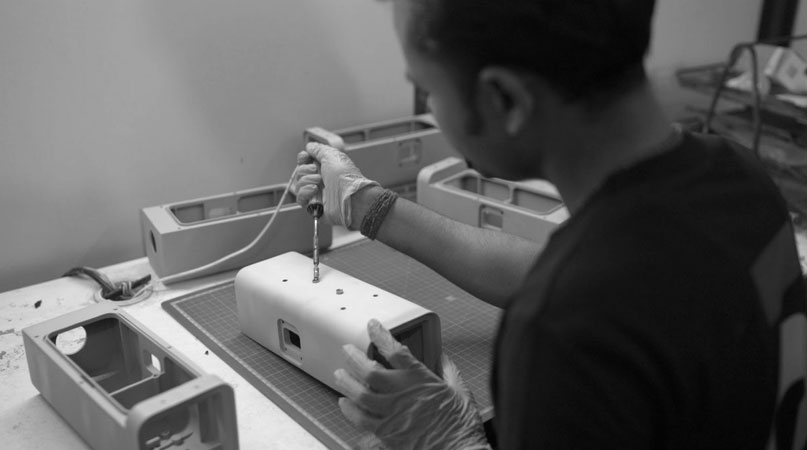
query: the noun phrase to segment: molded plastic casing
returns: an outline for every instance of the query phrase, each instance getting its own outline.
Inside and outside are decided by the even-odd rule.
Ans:
[[[456,152],[448,143],[430,113],[330,131],[319,127],[312,127],[305,130],[303,138],[305,142],[321,142],[344,151],[367,178],[378,182],[383,186],[404,195],[414,190],[418,174],[423,167],[450,156],[457,156]]]
[[[32,382],[46,400],[78,433],[92,449],[149,450],[157,449],[206,450],[233,450],[238,448],[235,406],[232,388],[213,375],[204,375],[197,367],[118,308],[110,304],[98,304],[22,329],[23,339]],[[60,344],[64,336],[77,336],[79,330],[86,334],[86,340],[77,339],[72,343],[80,349],[69,354]]]
[[[367,322],[373,318],[379,320],[397,339],[409,347],[413,354],[435,373],[441,374],[440,361],[442,346],[439,316],[420,306],[325,265],[320,264],[320,282],[312,283],[312,259],[298,253],[290,252],[243,268],[236,275],[235,288],[239,322],[243,333],[335,390],[339,390],[334,381],[334,370],[346,367],[343,345],[350,344],[366,351],[370,357],[376,358],[367,331]]]
[[[543,244],[558,225],[567,219],[569,214],[554,186],[543,180],[533,180],[516,182],[495,178],[486,178],[468,167],[465,161],[451,157],[435,163],[421,170],[418,176],[417,189],[417,202],[422,205],[452,219],[474,226],[496,230],[515,235]]]
[[[293,195],[288,194],[283,205],[278,206],[286,184],[274,185],[145,208],[140,211],[142,236],[146,254],[155,273],[161,278],[208,264],[245,247],[256,238],[276,209],[280,208],[276,218],[262,244],[222,265],[215,268],[215,273],[235,269],[289,251],[311,252],[312,248],[313,221],[309,214],[296,203]],[[319,223],[319,249],[330,247],[332,240],[332,227],[324,223]],[[214,271],[196,275],[209,275]]]

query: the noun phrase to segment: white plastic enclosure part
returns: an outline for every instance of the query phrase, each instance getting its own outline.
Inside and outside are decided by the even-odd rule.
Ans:
[[[276,210],[277,216],[271,228],[260,243],[254,249],[208,271],[194,275],[199,276],[240,268],[252,263],[289,251],[310,251],[312,247],[313,221],[308,213],[296,203],[293,195],[288,194],[281,206],[280,201],[286,184],[273,185],[144,208],[140,212],[143,245],[151,266],[158,277],[165,277],[203,266],[242,249],[255,239]],[[319,245],[322,250],[332,244],[332,228],[329,224],[319,223]]]
[[[497,178],[484,177],[474,170],[469,168],[464,160],[452,157],[433,163],[419,172],[417,184],[417,202],[422,205],[445,216],[466,224],[500,231],[522,237],[542,244],[547,241],[554,229],[569,217],[568,211],[554,186],[543,180],[510,181]]]
[[[78,433],[91,448],[99,450],[113,449],[128,450],[234,450],[239,447],[233,389],[215,376],[203,374],[201,370],[117,307],[104,302],[24,328],[23,337],[32,382],[44,398]]]
[[[346,367],[342,347],[346,344],[353,344],[373,358],[384,362],[375,352],[367,332],[367,322],[373,318],[378,320],[421,361],[439,376],[442,345],[439,317],[433,312],[402,298],[325,265],[320,264],[320,282],[312,283],[312,259],[295,252],[289,252],[240,269],[235,278],[235,290],[239,322],[243,333],[333,389],[339,391],[334,382],[334,370]]]
[[[405,196],[415,198],[412,192],[415,188],[418,172],[424,167],[449,156],[457,156],[456,152],[448,143],[431,114],[422,114],[335,130],[326,130],[320,127],[312,127],[305,130],[303,138],[304,142],[320,142],[340,149],[346,153],[367,178],[377,181],[383,186]]]

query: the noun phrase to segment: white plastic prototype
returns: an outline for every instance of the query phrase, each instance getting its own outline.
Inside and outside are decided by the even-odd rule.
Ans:
[[[367,178],[377,181],[384,187],[394,190],[400,194],[414,198],[414,191],[419,170],[432,163],[457,154],[445,139],[431,114],[423,114],[330,131],[319,127],[312,127],[305,130],[303,138],[305,143],[311,141],[324,143],[344,151],[352,160]]]
[[[320,265],[320,282],[312,283],[311,273],[312,259],[295,252],[289,252],[240,269],[235,278],[235,290],[239,321],[243,333],[286,360],[335,390],[339,390],[334,381],[334,370],[346,367],[342,346],[353,343],[358,349],[365,349],[370,357],[384,362],[371,346],[366,327],[371,318],[377,319],[420,360],[435,373],[440,374],[440,358],[442,347],[439,317],[435,313],[404,299],[323,264]]]
[[[283,205],[279,204],[286,185],[279,184],[145,208],[140,213],[145,252],[155,273],[162,278],[204,266],[234,252],[244,249],[257,237],[276,210],[277,216],[261,243],[252,249],[210,270],[194,275],[199,276],[240,268],[252,263],[289,251],[312,251],[313,221],[308,213],[296,203],[293,195],[287,195]],[[332,241],[332,227],[322,222],[319,227],[319,245],[321,249],[329,247]]]
[[[441,214],[458,221],[478,227],[502,231],[541,243],[545,242],[557,226],[568,218],[568,211],[554,186],[544,180],[532,180],[516,182],[495,178],[486,178],[467,166],[466,162],[458,158],[450,157],[430,165],[419,172],[417,184],[417,202]]]
[[[233,389],[214,375],[206,375],[192,363],[117,307],[104,302],[25,328],[22,332],[31,380],[44,398],[78,433],[91,448],[98,450],[118,449],[123,450],[234,450],[239,447]]]

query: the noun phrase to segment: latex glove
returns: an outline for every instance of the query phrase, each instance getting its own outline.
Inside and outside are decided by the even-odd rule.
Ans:
[[[339,406],[345,416],[358,427],[371,432],[386,446],[391,449],[489,449],[480,416],[470,393],[463,384],[456,367],[443,355],[443,379],[437,376],[411,354],[408,348],[399,343],[377,320],[372,320],[367,324],[370,338],[392,369],[388,369],[377,362],[369,359],[364,352],[352,345],[346,345],[344,349],[347,356],[347,369],[338,369],[335,374],[337,384],[347,396],[339,399]]]
[[[306,150],[298,154],[297,161],[298,165],[291,191],[296,197],[299,204],[305,208],[318,191],[322,189],[325,216],[332,224],[343,225],[349,229],[353,229],[351,215],[351,197],[360,190],[372,186],[379,186],[377,182],[365,178],[353,162],[344,152],[324,144],[311,142],[306,145]]]

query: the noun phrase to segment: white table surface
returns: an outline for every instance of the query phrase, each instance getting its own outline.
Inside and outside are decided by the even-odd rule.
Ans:
[[[95,303],[94,294],[99,288],[95,282],[87,279],[71,277],[57,279],[0,294],[0,436],[2,440],[0,447],[18,450],[41,449],[84,450],[88,447],[79,436],[45,401],[30,381],[21,330],[28,326]],[[128,313],[208,373],[215,374],[234,388],[235,393],[240,447],[244,449],[325,449],[321,443],[199,341],[187,330],[167,314],[161,307],[163,301],[230,279],[234,276],[235,271],[165,287],[158,282],[151,296],[142,302],[124,307]],[[132,280],[153,272],[145,257],[101,269],[113,280]],[[802,268],[807,274],[807,231],[801,230],[797,235]],[[333,246],[337,247],[361,237],[353,233],[340,233],[335,229]]]

